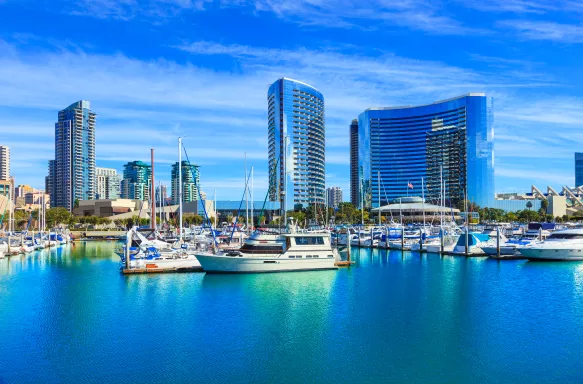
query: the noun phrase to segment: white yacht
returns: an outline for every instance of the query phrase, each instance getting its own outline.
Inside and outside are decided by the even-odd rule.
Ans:
[[[555,260],[560,261],[579,260],[583,260],[583,228],[576,228],[554,232],[542,242],[534,242],[519,249],[522,255],[531,260]]]
[[[208,273],[244,273],[325,270],[337,269],[335,262],[339,257],[338,252],[331,247],[330,236],[320,233],[290,233],[278,235],[254,234],[248,240],[238,251],[234,251],[216,254],[204,253],[197,253],[196,256],[202,266],[204,271]]]

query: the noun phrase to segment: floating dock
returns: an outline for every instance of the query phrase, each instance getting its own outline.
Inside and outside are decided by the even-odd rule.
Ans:
[[[203,267],[190,267],[186,268],[140,268],[122,269],[122,274],[136,274],[157,273],[177,273],[200,272],[204,272]]]

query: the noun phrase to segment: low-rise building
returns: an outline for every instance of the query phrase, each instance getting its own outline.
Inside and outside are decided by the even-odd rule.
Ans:
[[[146,210],[149,208],[147,201],[143,201],[136,199],[100,199],[96,200],[83,200],[79,201],[79,205],[73,212],[75,216],[89,216],[110,217],[135,211]]]

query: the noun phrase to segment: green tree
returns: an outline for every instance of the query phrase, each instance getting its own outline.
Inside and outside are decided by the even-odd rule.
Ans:
[[[518,220],[518,216],[513,212],[509,212],[504,215],[504,221],[510,222],[510,223],[519,221]]]
[[[541,202],[541,207],[539,211],[542,213],[540,214],[546,214],[548,209],[549,204],[548,200],[544,199],[542,199]],[[528,208],[528,204],[527,202],[527,206]],[[532,207],[532,204],[531,205]]]
[[[288,211],[287,214],[288,218],[290,217],[294,219],[300,226],[303,226],[307,217],[305,212],[301,211]]]
[[[62,207],[54,207],[56,208],[51,208],[46,211],[46,222],[48,227],[52,227],[59,224],[68,223],[71,218],[71,213],[66,209]]]

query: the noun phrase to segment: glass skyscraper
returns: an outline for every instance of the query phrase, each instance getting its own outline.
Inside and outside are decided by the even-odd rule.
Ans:
[[[583,186],[583,153],[575,153],[575,187],[578,187]]]
[[[463,200],[465,193],[470,201],[484,207],[492,207],[494,200],[493,137],[492,100],[479,92],[420,106],[377,108],[368,109],[358,117],[358,165],[351,165],[351,179],[357,175],[358,180],[352,180],[350,184],[357,183],[366,207],[375,207],[400,197],[422,195],[422,178],[424,182],[424,193],[427,201],[439,203],[441,179],[444,183],[446,203],[454,205]]]
[[[152,176],[151,165],[148,164],[141,161],[133,161],[124,165],[123,178],[121,182],[121,197],[127,199],[135,199],[145,201],[149,200]]]
[[[358,152],[358,142],[359,138],[358,131],[358,120],[354,119],[351,124],[349,133],[350,137],[350,202],[356,206],[359,206],[359,188],[360,184],[359,177]]]
[[[269,176],[270,200],[285,202],[285,206],[288,210],[301,206],[305,208],[314,203],[325,204],[325,112],[323,95],[317,90],[309,85],[299,81],[281,77],[268,88],[268,114]]]
[[[95,122],[96,114],[91,111],[89,101],[81,100],[58,112],[58,121],[55,125],[55,156],[54,167],[49,177],[54,196],[51,196],[51,206],[62,207],[72,210],[76,200],[89,200],[94,198],[95,194]]]
[[[198,186],[200,182],[199,167],[198,165],[191,164],[187,161],[182,161],[182,198],[183,202],[189,202],[199,200],[199,193]],[[171,186],[172,200],[174,204],[179,204],[179,163],[177,162],[172,165],[171,176]]]

